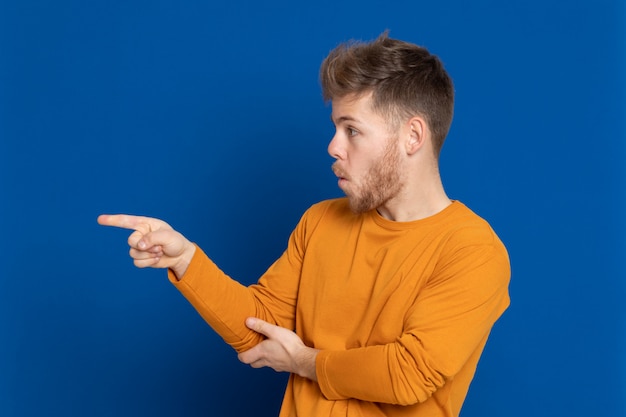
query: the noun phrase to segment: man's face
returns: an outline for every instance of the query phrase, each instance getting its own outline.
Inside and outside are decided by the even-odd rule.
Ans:
[[[382,206],[398,195],[403,186],[401,172],[402,159],[397,134],[392,134],[384,118],[371,109],[371,94],[358,98],[351,96],[333,100],[331,117],[336,128],[336,132],[328,147],[329,154],[337,160],[331,167],[339,179],[337,183],[347,196],[352,210],[357,213],[362,213]]]

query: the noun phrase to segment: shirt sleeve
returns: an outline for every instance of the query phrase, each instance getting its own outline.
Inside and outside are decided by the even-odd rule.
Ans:
[[[290,236],[288,248],[282,255],[265,273],[256,284],[246,287],[228,276],[198,247],[184,276],[179,281],[170,270],[168,276],[170,281],[192,305],[206,322],[230,345],[238,352],[246,351],[262,341],[264,337],[244,326],[247,317],[256,317],[273,324],[293,330],[297,292],[302,260],[302,248],[299,240],[304,232],[300,223]]]
[[[504,247],[494,234],[493,243],[454,247],[446,259],[424,286],[415,295],[414,301],[404,319],[403,333],[392,343],[340,351],[322,351],[317,355],[316,368],[320,388],[326,398],[332,401],[353,398],[368,401],[406,405],[423,402],[455,376],[472,359],[477,361],[492,326],[509,304],[508,289],[510,270],[508,256]]]

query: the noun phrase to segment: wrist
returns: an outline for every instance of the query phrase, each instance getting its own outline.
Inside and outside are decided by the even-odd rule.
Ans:
[[[182,253],[179,257],[175,265],[170,268],[178,280],[182,278],[186,272],[194,256],[196,250],[196,246],[188,240],[186,246]]]
[[[319,350],[305,346],[302,350],[298,362],[298,375],[302,377],[307,378],[313,381],[317,382],[316,367],[316,360]]]

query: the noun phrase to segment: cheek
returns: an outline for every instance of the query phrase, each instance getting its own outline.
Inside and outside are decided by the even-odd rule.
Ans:
[[[350,162],[350,170],[352,175],[357,179],[362,179],[363,175],[367,172],[370,165],[371,165],[370,161],[360,158],[353,158]]]
[[[375,154],[374,156],[371,152],[369,153],[364,153],[357,156],[352,162],[355,169],[362,173],[366,173],[370,171],[373,167],[378,166],[383,158],[383,155]]]

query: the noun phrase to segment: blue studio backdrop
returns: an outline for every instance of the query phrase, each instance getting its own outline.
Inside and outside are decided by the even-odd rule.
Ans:
[[[276,416],[287,375],[245,367],[168,282],[164,270],[136,270],[127,255],[127,232],[96,225],[97,214],[121,212],[161,217],[200,245],[228,274],[249,285],[284,251],[289,234],[304,210],[318,200],[339,196],[326,147],[334,130],[319,90],[318,65],[332,47],[351,38],[371,40],[387,28],[392,36],[421,44],[440,56],[454,79],[457,97],[455,120],[442,154],[441,171],[448,193],[488,219],[509,248],[512,263],[511,306],[494,328],[461,416],[626,416],[624,216],[626,6],[622,1],[402,1],[230,2],[1,0],[0,15],[0,416]]]

